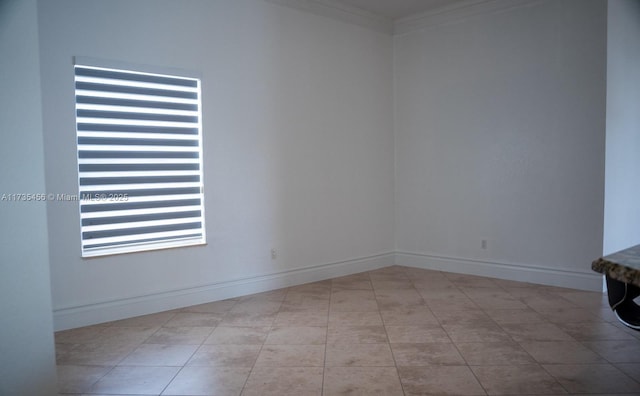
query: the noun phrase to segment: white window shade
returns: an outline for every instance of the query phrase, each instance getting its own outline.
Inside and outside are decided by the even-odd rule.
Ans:
[[[79,176],[79,192],[82,251],[83,257],[156,249],[205,243],[200,86],[200,79],[177,76],[81,65],[75,65],[76,120]]]

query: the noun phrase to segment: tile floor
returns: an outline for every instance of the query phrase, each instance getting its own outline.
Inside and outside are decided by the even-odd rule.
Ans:
[[[365,273],[161,313],[55,333],[60,394],[115,395],[282,395],[562,395],[571,394],[640,395],[640,334],[617,324],[602,294],[479,277],[395,266]]]

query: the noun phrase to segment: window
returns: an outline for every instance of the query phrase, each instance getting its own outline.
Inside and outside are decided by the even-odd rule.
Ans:
[[[86,257],[199,244],[205,243],[203,179],[202,168],[202,136],[200,80],[196,78],[97,66],[95,62],[80,62],[76,58],[75,79],[76,119],[82,256]]]

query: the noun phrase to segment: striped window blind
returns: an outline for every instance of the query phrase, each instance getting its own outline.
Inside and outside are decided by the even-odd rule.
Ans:
[[[200,79],[75,64],[75,90],[82,256],[87,257],[199,244],[205,243]]]

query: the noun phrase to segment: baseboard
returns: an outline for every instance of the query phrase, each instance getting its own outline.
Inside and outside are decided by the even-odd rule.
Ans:
[[[376,255],[284,271],[266,275],[233,280],[199,287],[165,292],[80,306],[62,308],[54,310],[54,329],[58,331],[174,309],[256,293],[368,271],[394,265],[482,276],[554,286],[593,291],[602,291],[602,277],[595,273],[572,271],[553,268],[471,259],[437,256],[428,254],[408,252],[390,252]]]
[[[450,272],[482,276],[554,286],[591,291],[602,291],[602,276],[595,273],[565,270],[554,268],[470,259],[438,256],[420,253],[404,252],[396,252],[395,256],[397,265]]]
[[[390,252],[372,256],[364,257],[274,273],[268,275],[252,277],[217,283],[199,287],[146,295],[87,305],[55,309],[53,313],[54,321],[54,329],[58,331],[169,310],[246,295],[312,282],[373,270],[393,265],[394,261],[394,254]]]

